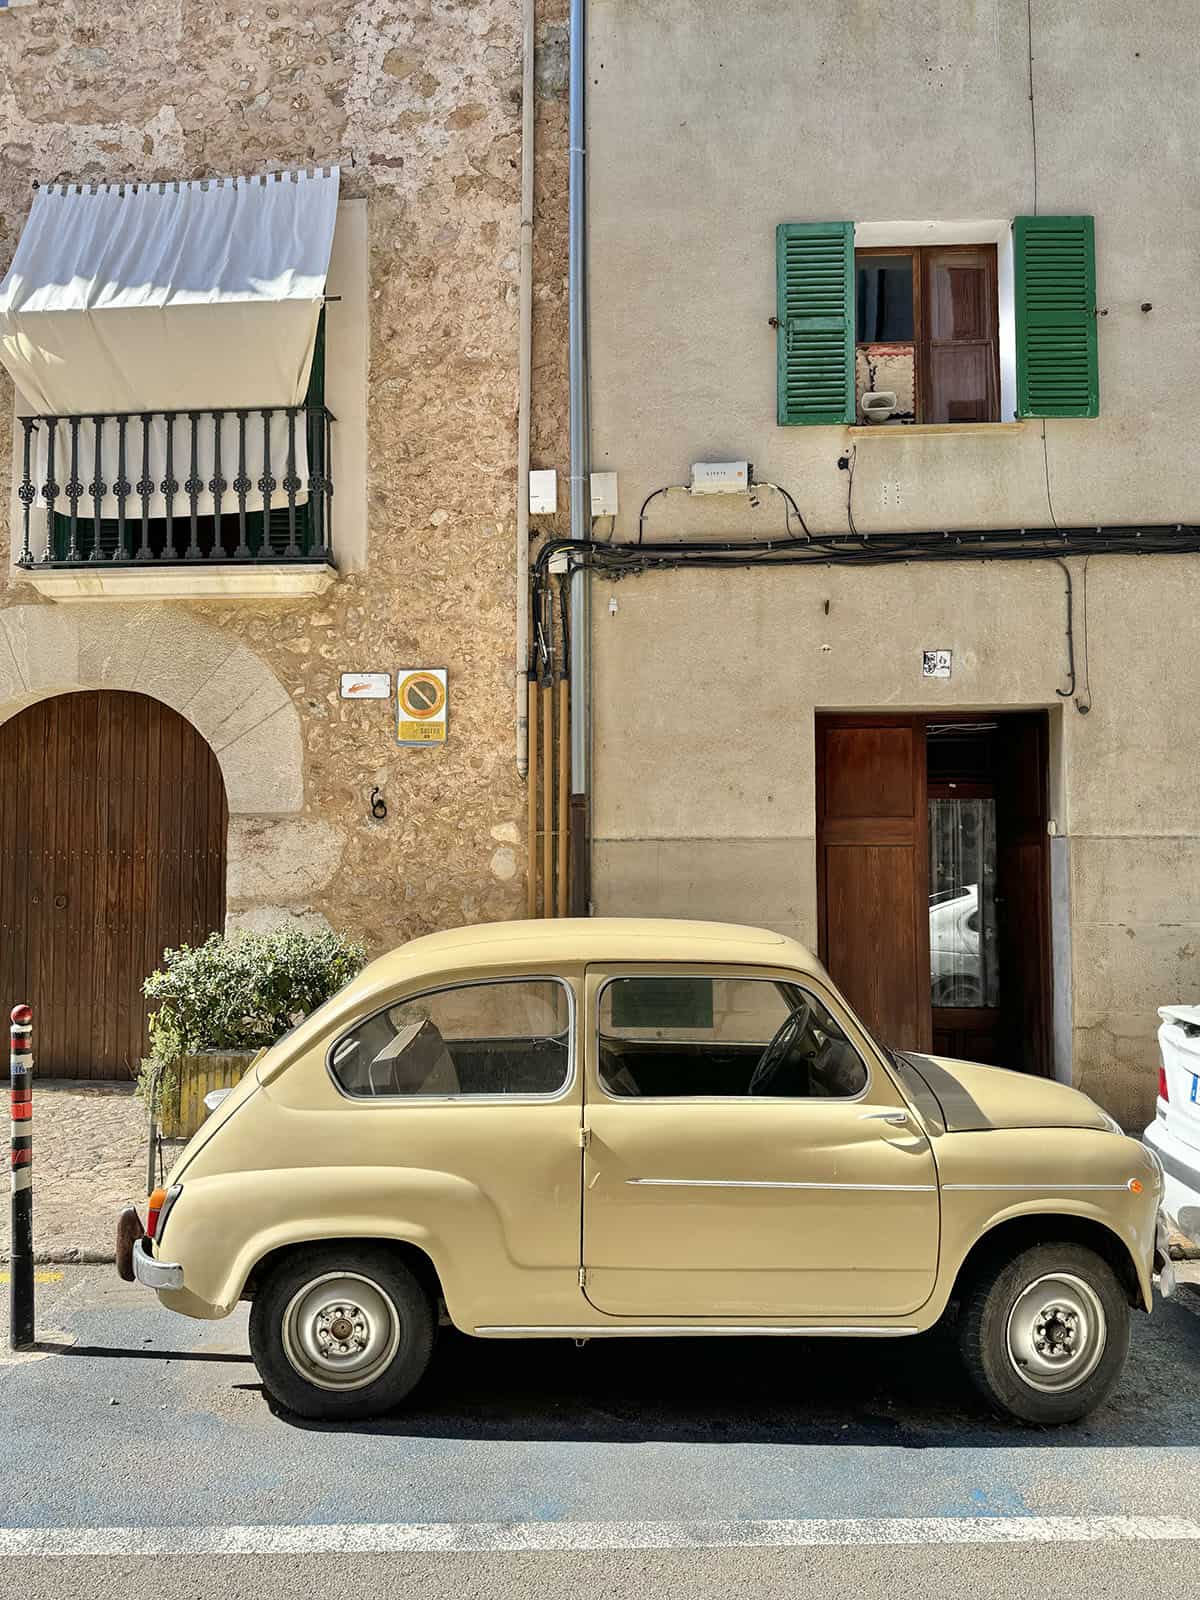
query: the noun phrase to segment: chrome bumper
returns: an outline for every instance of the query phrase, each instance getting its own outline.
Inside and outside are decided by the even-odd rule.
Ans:
[[[134,1275],[138,1282],[154,1290],[177,1290],[183,1288],[184,1280],[183,1267],[179,1264],[159,1260],[150,1255],[146,1239],[139,1239],[132,1250],[132,1263]]]

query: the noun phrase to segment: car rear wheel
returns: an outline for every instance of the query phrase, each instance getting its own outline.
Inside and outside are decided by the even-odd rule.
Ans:
[[[1129,1347],[1129,1304],[1110,1264],[1089,1248],[1065,1242],[1040,1244],[998,1262],[979,1275],[965,1297],[959,1324],[962,1354],[971,1379],[998,1413],[1026,1424],[1051,1425],[1079,1420],[1103,1403],[1119,1378]]]
[[[435,1322],[430,1298],[409,1268],[384,1246],[343,1246],[331,1243],[285,1259],[261,1285],[251,1307],[250,1350],[267,1391],[285,1408],[306,1419],[361,1419],[393,1410],[425,1373],[432,1351]]]

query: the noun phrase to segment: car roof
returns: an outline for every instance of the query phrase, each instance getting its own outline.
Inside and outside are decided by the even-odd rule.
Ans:
[[[685,962],[780,968],[790,972],[821,973],[820,965],[803,945],[774,931],[731,924],[658,918],[568,918],[498,922],[457,928],[417,938],[376,959],[269,1051],[258,1069],[260,1082],[269,1082],[324,1034],[346,1024],[403,986],[451,984],[464,975],[468,982],[485,980],[489,972],[518,976],[524,971],[551,973],[561,967],[593,964]]]
[[[524,965],[598,964],[635,961],[676,962],[719,961],[725,964],[782,966],[793,969],[818,970],[819,965],[807,947],[774,931],[734,924],[661,918],[599,917],[508,921],[462,927],[420,937],[379,958],[368,971],[375,980],[386,982],[392,975],[408,978],[425,969],[432,974],[457,965],[479,968]]]

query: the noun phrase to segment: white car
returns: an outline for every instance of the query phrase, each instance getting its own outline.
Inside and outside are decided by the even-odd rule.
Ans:
[[[935,1006],[960,1007],[976,1007],[984,1004],[980,940],[979,885],[971,885],[963,889],[940,893],[932,898],[929,911],[932,1002]]]
[[[1200,1006],[1174,1005],[1159,1008],[1161,1023],[1158,1034],[1161,1055],[1156,1116],[1143,1135],[1144,1143],[1158,1156],[1165,1174],[1162,1208],[1168,1232],[1174,1235],[1175,1255],[1184,1240],[1200,1253]],[[1200,1278],[1199,1262],[1187,1259],[1167,1263],[1179,1280]],[[1164,1280],[1164,1289],[1172,1287]]]

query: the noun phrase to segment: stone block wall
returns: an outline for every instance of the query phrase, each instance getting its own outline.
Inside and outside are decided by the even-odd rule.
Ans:
[[[339,163],[345,197],[367,200],[369,251],[367,562],[314,601],[49,606],[8,565],[8,494],[0,494],[0,611],[19,606],[22,659],[14,658],[0,719],[44,693],[114,684],[167,698],[200,727],[226,692],[234,697],[221,758],[231,793],[229,919],[232,926],[326,921],[383,948],[437,927],[523,914],[524,788],[516,773],[513,700],[521,86],[520,0],[241,0],[140,0],[115,8],[105,0],[36,0],[0,17],[0,268],[10,260],[37,181],[173,180]],[[538,13],[534,465],[566,468],[566,0],[542,0]],[[400,749],[389,704],[340,702],[339,672],[427,665],[450,669],[450,740],[441,750]],[[12,386],[0,375],[0,482],[11,456]],[[388,818],[373,820],[368,796],[378,786]]]

